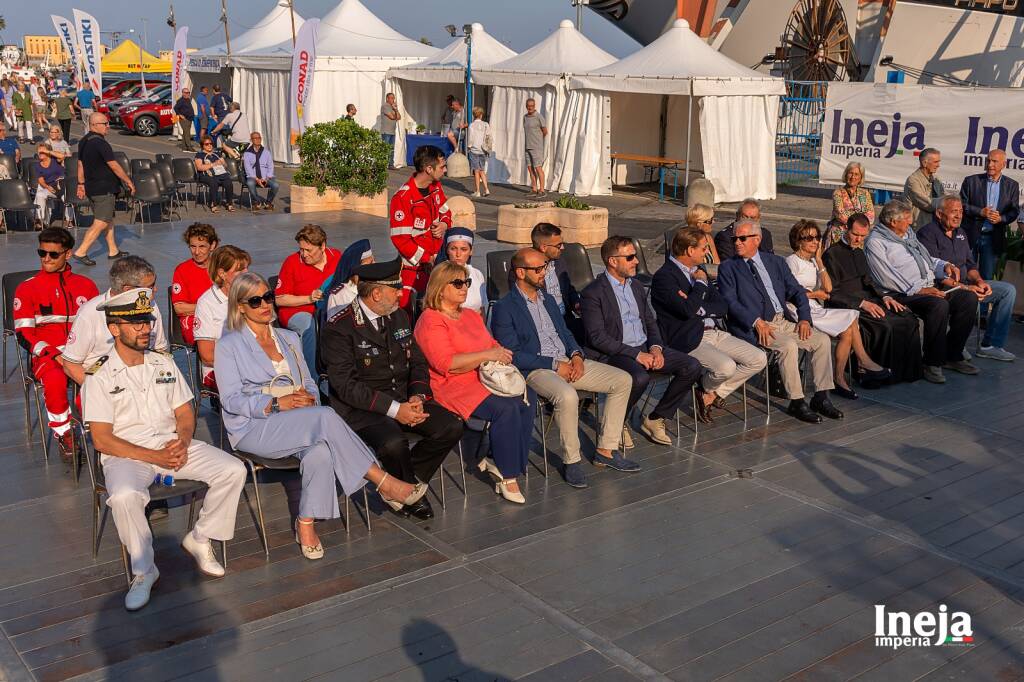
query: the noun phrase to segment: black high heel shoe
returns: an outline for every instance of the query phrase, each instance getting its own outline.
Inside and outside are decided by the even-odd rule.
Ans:
[[[836,385],[831,391],[833,394],[848,400],[857,400],[859,397],[857,393],[850,389],[846,388]]]

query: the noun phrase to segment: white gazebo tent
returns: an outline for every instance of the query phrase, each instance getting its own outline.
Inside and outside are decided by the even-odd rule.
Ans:
[[[465,85],[467,61],[467,46],[464,38],[458,38],[432,58],[406,66],[389,69],[386,91],[395,93],[403,123],[397,130],[395,150],[395,166],[402,166],[405,162],[405,135],[422,123],[429,130],[439,130],[441,117],[447,95],[451,93],[465,102]],[[488,34],[480,23],[473,23],[472,28],[472,71],[488,68],[517,54]],[[487,108],[482,98],[483,92],[480,87],[474,87],[473,106],[481,105]],[[472,122],[472,114],[467,112],[467,122]]]
[[[474,70],[474,83],[493,86],[490,119],[495,153],[488,163],[488,177],[492,182],[530,184],[524,156],[525,135],[522,123],[527,98],[535,98],[538,110],[547,120],[549,135],[546,144],[545,174],[548,188],[581,195],[610,194],[609,170],[607,97],[579,98],[578,105],[570,102],[567,80],[572,74],[589,72],[614,62],[614,57],[598,47],[576,30],[571,21],[563,20],[556,31],[540,42],[517,56],[499,63],[488,69]]]
[[[718,201],[737,201],[747,197],[772,200],[776,195],[775,166],[775,140],[780,95],[786,93],[783,79],[765,76],[724,56],[694,34],[685,20],[679,18],[661,37],[639,51],[611,65],[572,78],[569,87],[580,101],[574,105],[584,109],[589,98],[611,97],[611,149],[617,152],[686,159],[686,172],[699,171],[714,184]],[[629,182],[638,175],[638,168],[621,168],[615,183]],[[662,97],[668,98],[664,133],[660,124]],[[695,108],[700,125],[693,126]]]
[[[356,119],[361,125],[379,129],[385,77],[389,68],[420,61],[437,53],[437,49],[409,38],[394,30],[370,11],[358,0],[343,0],[320,20],[312,97],[308,108],[314,123],[334,120],[344,115],[347,103],[355,104],[358,111]],[[230,58],[237,72],[233,89],[234,97],[248,117],[251,127],[262,132],[264,141],[276,160],[294,163],[298,161],[297,151],[289,145],[289,119],[288,100],[292,46],[290,37],[286,42]]]
[[[250,29],[231,40],[231,56],[245,54],[266,49],[292,39],[292,15],[286,5],[275,3],[274,7]],[[190,58],[206,58],[215,59],[220,65],[219,72],[205,71],[189,71],[190,78],[195,87],[219,85],[227,92],[231,92],[231,80],[230,61],[226,42],[188,54]],[[299,14],[294,13],[294,28],[296,33],[305,21]]]

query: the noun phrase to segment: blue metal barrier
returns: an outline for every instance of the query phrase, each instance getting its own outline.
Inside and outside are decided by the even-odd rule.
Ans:
[[[776,140],[776,174],[779,185],[817,179],[821,148],[821,134],[824,117],[827,82],[786,81],[787,94],[780,99],[779,119]]]

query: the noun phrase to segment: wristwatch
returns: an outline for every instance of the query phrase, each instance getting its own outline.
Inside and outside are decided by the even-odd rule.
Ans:
[[[278,396],[277,398],[276,396],[272,398],[271,405],[271,414],[279,413],[280,409]]]

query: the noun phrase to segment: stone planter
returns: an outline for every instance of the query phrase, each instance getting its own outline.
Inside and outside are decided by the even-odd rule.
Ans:
[[[476,212],[474,203],[469,198],[462,196],[454,196],[448,198],[447,203],[452,215],[452,225],[456,227],[464,227],[469,229],[476,230]]]
[[[597,207],[585,211],[555,207],[553,202],[541,202],[530,208],[517,208],[512,204],[498,206],[498,230],[497,237],[499,241],[520,244],[530,244],[530,233],[535,225],[540,222],[549,222],[561,228],[564,241],[581,243],[588,247],[601,244],[608,237],[608,209]]]
[[[293,185],[290,192],[291,202],[290,210],[292,214],[316,212],[350,210],[361,212],[381,217],[387,217],[388,201],[387,193],[383,192],[371,197],[366,197],[355,194],[343,194],[332,188],[327,188],[323,194],[319,194],[315,187],[306,187]]]

